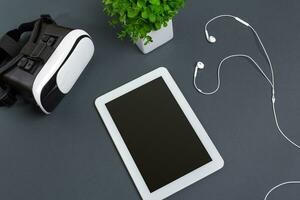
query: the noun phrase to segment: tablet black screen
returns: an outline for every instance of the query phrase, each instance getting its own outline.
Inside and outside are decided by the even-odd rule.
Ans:
[[[175,99],[162,78],[158,78],[110,102],[106,104],[109,111],[139,170],[151,193],[158,189],[196,169],[206,164],[212,160]]]

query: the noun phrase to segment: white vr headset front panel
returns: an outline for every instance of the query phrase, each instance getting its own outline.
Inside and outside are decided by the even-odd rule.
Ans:
[[[94,46],[88,35],[85,31],[76,29],[67,34],[53,53],[39,73],[34,81],[32,91],[35,100],[37,104],[41,109],[44,113],[49,114],[49,112],[45,110],[41,102],[41,94],[44,87],[54,75],[58,72],[57,76],[57,84],[62,93],[66,94],[72,87],[85,67],[92,56],[94,51]],[[78,42],[78,39],[83,36],[88,36],[81,39],[83,40]]]

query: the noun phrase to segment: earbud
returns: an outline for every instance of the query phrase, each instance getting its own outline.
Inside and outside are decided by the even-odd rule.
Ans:
[[[201,61],[197,62],[196,67],[199,69],[204,69],[205,65],[201,62],[199,62]]]
[[[195,67],[194,76],[194,78],[196,78],[198,71],[198,69],[202,69],[200,70],[204,69],[205,65],[201,62],[200,61],[198,62],[197,63]]]
[[[210,36],[207,30],[205,30],[205,33],[207,41],[211,43],[215,43],[216,42],[216,38],[214,36]]]
[[[207,40],[211,43],[216,43],[216,38],[213,36],[209,36]]]

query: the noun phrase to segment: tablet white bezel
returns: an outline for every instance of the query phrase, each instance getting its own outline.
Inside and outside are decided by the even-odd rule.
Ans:
[[[214,145],[201,124],[178,87],[166,68],[161,67],[144,75],[96,99],[95,104],[106,126],[119,153],[141,196],[145,200],[161,200],[173,194],[222,168],[224,164],[224,162],[218,151]],[[201,141],[203,145],[212,159],[212,161],[183,176],[172,182],[153,192],[150,192],[130,153],[115,124],[106,106],[107,103],[155,79],[160,77],[162,77],[168,87],[176,100]]]

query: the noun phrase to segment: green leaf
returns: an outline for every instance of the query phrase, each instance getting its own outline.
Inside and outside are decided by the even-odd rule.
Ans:
[[[163,9],[164,7],[164,11],[169,11],[170,9],[169,5],[168,4],[164,4]]]
[[[151,37],[147,35],[145,38],[146,41],[145,41],[144,45],[146,45],[150,43],[150,42],[154,42],[153,41]]]
[[[116,19],[111,19],[113,20],[109,21],[109,24],[114,27],[115,26],[118,24],[118,20]]]
[[[122,15],[120,16],[119,17],[119,21],[123,24],[127,23],[126,22],[126,15]]]
[[[156,16],[155,15],[151,13],[149,16],[149,18],[150,22],[154,23],[156,20]]]
[[[142,0],[138,0],[137,2],[137,6],[138,8],[142,8],[145,7],[145,2]]]
[[[150,3],[154,5],[160,5],[160,0],[149,0]]]
[[[161,24],[159,23],[155,23],[155,27],[157,31],[158,30],[161,28]]]
[[[142,17],[142,18],[146,19],[150,16],[149,15],[147,11],[143,11],[141,15]]]
[[[127,14],[129,18],[133,18],[137,16],[139,13],[139,9],[129,9],[127,12]]]
[[[103,0],[102,2],[106,5],[108,5],[112,3],[112,0]]]

